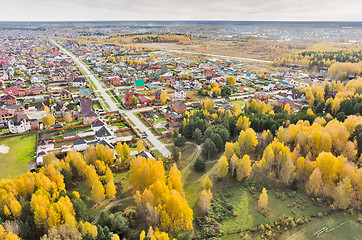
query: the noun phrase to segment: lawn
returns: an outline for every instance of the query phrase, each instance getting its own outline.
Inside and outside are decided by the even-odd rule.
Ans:
[[[327,207],[320,207],[306,197],[304,191],[300,190],[293,194],[293,191],[285,188],[281,188],[271,185],[268,186],[264,185],[268,190],[269,206],[269,211],[266,217],[256,210],[258,199],[260,192],[257,192],[253,195],[246,186],[235,180],[230,177],[222,181],[215,182],[213,187],[216,198],[221,198],[230,203],[234,206],[234,209],[237,213],[237,217],[231,217],[220,223],[220,229],[225,232],[232,231],[238,229],[245,229],[262,224],[271,223],[278,220],[282,215],[295,217],[302,216],[309,216],[317,214],[319,212],[329,211]],[[278,199],[275,193],[281,193],[285,193],[285,200]],[[300,207],[291,207],[298,203],[302,203]]]
[[[9,152],[4,154],[0,153],[0,178],[9,177],[7,176],[13,177],[19,175],[28,171],[28,163],[34,160],[35,153],[36,149],[36,134],[26,134],[12,137],[0,138],[0,146],[3,145],[9,147]]]
[[[318,218],[312,219],[312,221],[306,224],[299,226],[294,229],[287,232],[281,235],[280,239],[292,239],[296,240],[317,239],[317,236],[313,236],[317,231],[327,226],[330,232],[326,233],[326,232],[320,234],[318,239],[325,240],[329,240],[352,239],[362,239],[362,225],[356,222],[355,220],[357,217],[350,216],[346,216],[339,213],[333,213],[329,215],[322,218]]]

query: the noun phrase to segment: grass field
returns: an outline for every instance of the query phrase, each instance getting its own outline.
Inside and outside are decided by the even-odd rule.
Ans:
[[[288,239],[297,240],[318,239],[314,234],[319,230],[326,226],[329,230],[329,233],[324,232],[319,235],[319,239],[326,240],[362,239],[362,225],[356,222],[355,220],[358,216],[345,216],[341,214],[337,213],[331,213],[333,214],[320,218],[314,219],[309,223],[299,226],[296,228],[283,234],[280,239],[286,240]]]
[[[9,152],[5,154],[0,154],[0,179],[8,176],[13,177],[19,175],[28,171],[28,162],[35,160],[34,155],[35,157],[36,143],[36,134],[26,134],[12,137],[0,138],[0,145],[5,145],[9,148]]]
[[[279,192],[291,193],[291,190],[283,188],[277,188],[274,186],[265,186],[268,192],[269,206],[269,213],[265,216],[256,211],[257,204],[260,193],[258,192],[254,195],[244,186],[235,180],[230,178],[219,182],[215,182],[214,188],[218,198],[226,199],[224,201],[231,203],[234,207],[233,211],[237,211],[237,217],[231,217],[220,223],[220,229],[225,232],[232,231],[236,229],[245,229],[262,224],[270,223],[276,221],[284,215],[296,217],[303,216],[309,216],[317,214],[319,212],[323,212],[329,209],[326,207],[321,207],[316,205],[305,196],[302,190],[296,192],[296,194],[290,197],[286,196],[285,200],[278,199],[275,194]],[[292,206],[299,202],[303,202],[303,206],[293,208]]]

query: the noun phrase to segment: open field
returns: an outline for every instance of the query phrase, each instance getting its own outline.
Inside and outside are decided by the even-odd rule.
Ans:
[[[0,145],[4,145],[9,147],[9,152],[5,153],[0,153],[0,178],[9,177],[7,176],[13,177],[19,175],[28,171],[28,163],[34,160],[35,153],[36,149],[36,134],[26,134],[12,137],[0,138]]]
[[[355,221],[356,217],[347,216],[337,213],[332,214],[319,219],[314,219],[309,223],[300,226],[283,234],[280,239],[285,240],[289,239],[296,240],[318,239],[314,234],[319,230],[326,226],[329,230],[329,233],[324,232],[319,235],[319,239],[327,240],[332,240],[355,239],[362,239],[362,225]]]

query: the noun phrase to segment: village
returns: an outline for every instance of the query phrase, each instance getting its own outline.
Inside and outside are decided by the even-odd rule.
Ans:
[[[305,94],[297,89],[328,78],[324,72],[317,76],[303,73],[297,69],[280,70],[275,73],[260,73],[244,71],[242,62],[234,60],[217,59],[200,55],[196,56],[188,56],[145,48],[130,46],[115,46],[89,43],[85,44],[69,40],[59,40],[58,43],[83,62],[99,81],[103,89],[110,96],[111,102],[104,98],[95,84],[84,71],[72,59],[68,54],[58,48],[53,42],[45,40],[15,40],[1,43],[0,62],[1,107],[0,114],[1,137],[37,133],[37,147],[34,153],[35,163],[31,165],[33,169],[42,164],[42,157],[49,152],[64,153],[72,149],[82,151],[91,145],[103,144],[113,148],[118,141],[130,143],[141,137],[150,150],[147,154],[154,157],[160,156],[167,157],[170,152],[152,154],[152,148],[155,144],[148,137],[152,135],[165,143],[165,138],[177,132],[182,115],[187,111],[199,108],[201,99],[208,97],[216,101],[215,109],[232,110],[235,104],[243,108],[246,102],[255,99],[284,107],[288,105],[291,111],[296,111],[305,105]],[[126,114],[135,115],[143,126],[137,126]],[[50,114],[53,119],[49,124],[47,118]],[[150,132],[141,131],[146,127]],[[110,104],[117,106],[111,109]],[[131,154],[139,154],[135,151]]]

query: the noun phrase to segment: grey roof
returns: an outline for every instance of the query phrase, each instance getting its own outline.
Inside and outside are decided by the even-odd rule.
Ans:
[[[83,117],[94,117],[99,116],[92,110],[90,110],[84,114],[83,113]]]
[[[88,143],[83,139],[79,139],[73,142],[74,147],[76,145],[80,145]]]
[[[104,122],[103,122],[97,118],[98,119],[94,120],[91,124],[91,127],[100,127],[105,125]]]
[[[96,131],[95,135],[98,137],[106,137],[111,136],[111,134],[107,128],[103,126],[102,128],[101,128],[97,131]]]
[[[28,116],[22,113],[17,113],[15,116],[10,119],[11,123],[12,121],[14,125],[20,125],[20,124],[22,120],[29,121],[29,120]]]
[[[174,103],[174,106],[177,107],[185,107],[186,106],[184,102],[180,101],[178,101]]]

